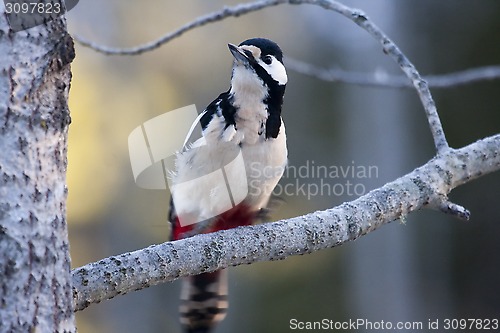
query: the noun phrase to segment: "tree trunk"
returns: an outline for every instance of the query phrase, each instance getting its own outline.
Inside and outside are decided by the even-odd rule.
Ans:
[[[14,32],[10,29],[2,5],[0,9],[0,332],[76,332],[74,320],[70,279],[70,262],[66,220],[66,167],[67,133],[70,117],[67,103],[71,74],[69,65],[75,56],[71,37],[67,34],[65,20],[60,18],[24,31]]]

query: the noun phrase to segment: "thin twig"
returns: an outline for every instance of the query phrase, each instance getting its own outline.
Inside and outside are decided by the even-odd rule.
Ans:
[[[154,50],[192,29],[232,16],[237,16],[252,12],[270,6],[277,5],[284,1],[262,1],[257,4],[253,3],[231,7],[227,7],[222,10],[201,17],[155,40],[145,44],[128,48],[116,48],[97,44],[77,34],[72,35],[74,39],[83,46],[88,47],[98,52],[108,55],[137,55]],[[413,88],[407,77],[390,75],[382,72],[370,73],[360,73],[338,69],[319,67],[287,56],[286,63],[288,69],[305,75],[311,76],[324,81],[385,88]],[[500,79],[500,66],[487,66],[460,71],[439,75],[431,75],[424,77],[431,88],[449,88],[484,81]]]
[[[411,81],[405,76],[393,75],[383,72],[378,71],[373,73],[367,73],[348,71],[336,68],[325,68],[313,65],[302,61],[287,57],[285,61],[287,69],[328,82],[333,82],[350,84],[362,86],[368,86],[384,88],[413,88]],[[448,88],[475,83],[481,81],[496,80],[500,79],[500,66],[487,66],[439,75],[432,75],[424,76],[430,87],[437,89],[442,88]]]
[[[154,41],[134,47],[128,48],[116,48],[100,45],[78,35],[73,35],[73,38],[82,45],[93,49],[99,52],[109,55],[138,55],[158,48],[174,39],[179,37],[186,32],[205,25],[209,23],[217,22],[229,17],[236,17],[263,9],[264,8],[288,2],[285,0],[264,0],[244,4],[240,4],[232,7],[226,6],[221,10],[202,16],[182,26],[176,30],[166,34]]]

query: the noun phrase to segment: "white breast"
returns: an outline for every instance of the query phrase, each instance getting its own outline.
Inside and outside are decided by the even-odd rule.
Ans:
[[[253,122],[237,123],[238,130],[232,135],[227,135],[227,131],[234,131],[234,127],[230,126],[224,131],[225,123],[223,117],[214,116],[204,133],[204,137],[198,140],[191,149],[178,154],[176,161],[177,172],[172,177],[173,186],[172,191],[175,207],[183,225],[199,222],[217,215],[231,208],[228,204],[228,183],[233,199],[238,198],[236,187],[246,184],[244,203],[256,210],[265,207],[273,190],[282,176],[287,160],[286,133],[282,122],[278,138],[265,139],[265,135],[250,135],[250,128]],[[228,165],[233,166],[237,157],[241,158],[243,163],[239,165],[239,171],[231,174]],[[224,137],[230,138],[229,142],[220,139]],[[238,203],[233,200],[230,204]]]
[[[266,140],[262,134],[259,138],[259,141],[255,144],[243,144],[241,147],[245,163],[246,172],[248,180],[249,194],[246,201],[253,207],[257,209],[264,208],[267,204],[272,192],[281,178],[287,163],[287,152],[285,128],[282,121],[279,134],[276,139],[271,138]]]

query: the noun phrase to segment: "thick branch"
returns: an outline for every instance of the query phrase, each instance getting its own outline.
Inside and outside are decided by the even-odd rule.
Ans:
[[[282,259],[292,255],[298,255],[338,246],[373,231],[385,224],[425,207],[443,211],[443,203],[448,193],[454,188],[486,174],[500,170],[500,133],[498,135],[484,139],[458,150],[450,149],[408,174],[351,202],[344,203],[334,208],[272,223],[234,229],[156,245],[140,250],[105,259],[73,270],[73,293],[76,309],[81,310],[94,303],[136,290],[176,279],[180,277],[218,270],[223,268],[262,261]]]

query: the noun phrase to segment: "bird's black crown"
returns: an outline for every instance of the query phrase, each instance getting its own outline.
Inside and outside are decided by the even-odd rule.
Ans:
[[[283,53],[280,47],[274,42],[268,39],[264,38],[252,38],[247,40],[246,40],[239,44],[239,46],[247,45],[251,46],[255,46],[259,48],[261,51],[262,55],[272,55],[278,60],[283,63]]]

